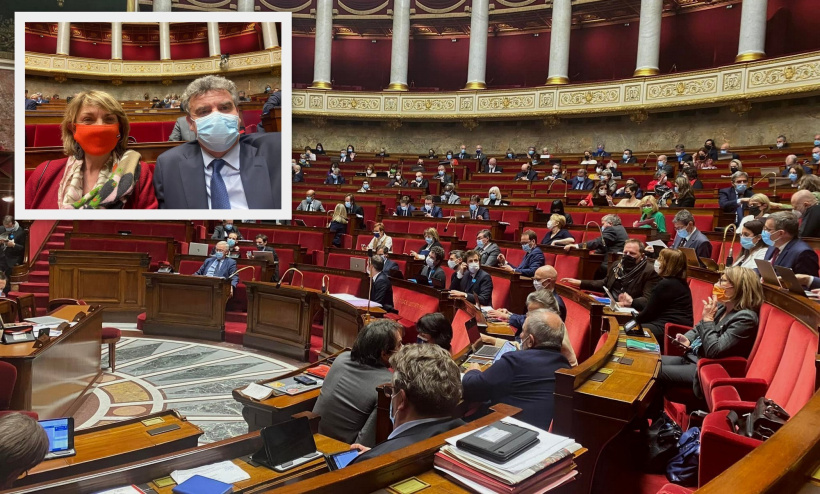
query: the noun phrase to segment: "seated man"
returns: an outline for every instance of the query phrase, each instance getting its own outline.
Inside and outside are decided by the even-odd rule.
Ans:
[[[805,175],[809,175],[813,173],[813,171],[811,167],[805,164],[798,163],[798,157],[794,154],[790,154],[792,155],[788,155],[784,161],[784,168],[781,173],[781,177],[788,177],[790,168],[802,167],[803,171]]]
[[[204,276],[229,278],[232,286],[232,293],[238,283],[239,279],[236,273],[237,269],[236,260],[228,258],[229,248],[229,244],[225,241],[221,241],[216,244],[213,256],[206,258],[203,264],[194,274],[196,276]]]
[[[447,351],[437,345],[427,344],[415,344],[404,346],[390,357],[390,364],[393,370],[392,386],[386,390],[390,393],[390,406],[393,429],[387,440],[371,449],[359,444],[352,444],[351,448],[362,452],[352,463],[358,463],[385,454],[390,453],[424,440],[446,432],[465,424],[462,419],[453,419],[452,416],[462,396],[461,376],[458,366]]]
[[[383,272],[387,274],[390,277],[404,279],[404,275],[399,266],[396,262],[389,259],[389,250],[383,246],[379,246],[374,253],[380,256],[384,259],[384,265]]]
[[[798,238],[798,220],[792,211],[783,211],[771,215],[765,219],[764,229],[762,233],[762,239],[769,247],[764,258],[775,266],[780,266],[792,269],[793,273],[817,277],[820,267],[818,263],[818,256],[811,246]],[[819,287],[812,282],[810,288],[815,289]]]
[[[463,298],[472,303],[476,303],[476,293],[478,297],[478,305],[492,306],[493,279],[490,274],[480,269],[480,256],[478,252],[474,250],[469,250],[464,255],[467,266],[466,272],[462,272],[462,277],[458,280],[458,275],[454,273],[457,283],[453,283],[451,279],[450,296],[454,298]]]
[[[226,240],[230,233],[237,233],[237,240],[244,240],[241,234],[234,224],[234,220],[223,220],[222,224],[216,226],[212,235],[211,239],[220,240]]]
[[[334,166],[331,170],[331,172],[326,178],[324,184],[327,185],[343,185],[346,183],[345,179],[341,174],[340,170],[338,166]]]
[[[410,187],[418,188],[427,191],[429,187],[429,183],[428,180],[424,179],[423,174],[420,170],[419,172],[416,172],[415,179],[414,181],[410,183]]]
[[[486,166],[483,170],[484,173],[499,173],[503,172],[503,168],[497,165],[497,161],[496,158],[490,158],[487,162]]]
[[[453,175],[446,173],[446,169],[444,165],[439,165],[438,168],[437,174],[433,179],[440,181],[442,185],[445,185],[453,182]]]
[[[514,267],[509,264],[503,254],[499,254],[498,258],[499,266],[502,268],[512,272],[521,274],[523,276],[532,277],[537,269],[545,264],[545,257],[543,253],[537,245],[537,234],[531,230],[527,230],[522,233],[520,240],[522,247],[526,254],[519,266]]]
[[[460,198],[457,194],[455,190],[454,184],[450,183],[444,187],[444,193],[440,196],[442,203],[447,204],[460,204]]]
[[[229,248],[228,257],[235,259],[239,258],[240,251],[238,233],[236,232],[230,232],[226,240]]]
[[[564,247],[567,252],[573,248],[579,248],[592,250],[599,254],[604,254],[604,258],[600,267],[597,272],[600,277],[604,277],[606,272],[608,259],[610,253],[618,253],[622,252],[628,235],[622,224],[620,217],[615,214],[608,214],[602,217],[600,226],[602,233],[601,237],[597,237],[580,244],[570,244]]]
[[[640,240],[634,239],[628,239],[624,245],[622,259],[610,268],[605,278],[596,280],[579,280],[571,278],[565,278],[560,281],[581,289],[603,293],[603,287],[607,288],[623,305],[632,307],[639,311],[643,309],[649,298],[655,286],[660,280],[654,268],[654,262],[645,255],[644,246]]]
[[[360,221],[360,225],[364,225],[365,221],[364,214],[364,209],[360,206],[356,204],[355,196],[352,194],[347,194],[344,198],[344,204],[349,218],[353,216],[357,216]]]
[[[296,209],[298,211],[314,211],[325,212],[325,210],[321,202],[321,201],[315,199],[315,191],[311,189],[307,191],[305,199],[300,202]]]
[[[474,194],[470,198],[469,208],[470,210],[470,219],[476,219],[489,220],[490,218],[489,211],[483,207],[479,204],[481,200],[479,196]]]
[[[443,213],[440,207],[434,205],[433,195],[427,195],[424,199],[424,207],[425,217],[432,218],[443,218]]]
[[[402,196],[399,203],[399,207],[394,212],[393,216],[402,216],[409,217],[416,208],[410,204],[410,200],[408,196]]]
[[[813,238],[820,236],[820,206],[817,199],[812,192],[805,190],[798,190],[791,198],[791,204],[794,210],[800,213],[802,220],[799,229],[799,234],[800,238],[808,237]]]
[[[521,412],[517,416],[520,420],[545,430],[549,429],[554,413],[555,372],[559,369],[570,368],[569,361],[560,353],[565,328],[558,314],[544,309],[538,309],[529,313],[521,333],[521,350],[506,353],[490,367],[482,372],[477,364],[471,364],[468,371],[463,375],[464,400],[468,402],[481,402],[489,400],[492,404],[503,403],[520,408]]]
[[[491,230],[485,229],[478,232],[477,237],[476,251],[481,255],[480,265],[485,266],[496,267],[498,264],[498,257],[501,253],[499,246],[492,241]]]
[[[521,180],[529,181],[533,181],[537,179],[538,173],[534,170],[532,168],[531,164],[526,163],[521,166],[521,170],[515,177],[515,181],[523,181]]]
[[[543,290],[549,292],[554,299],[557,305],[557,310],[562,320],[566,320],[567,309],[563,299],[555,291],[555,285],[558,275],[556,269],[552,266],[546,265],[537,269],[533,277],[533,284],[535,291],[530,293],[530,295],[538,293]],[[522,330],[524,321],[526,315],[515,314],[504,308],[489,311],[489,316],[505,321],[509,321],[510,326],[516,329],[518,334]],[[538,308],[546,308],[551,309],[551,306],[535,307]],[[529,299],[528,297],[527,308],[529,311]]]
[[[708,238],[695,227],[695,222],[694,217],[689,211],[684,209],[677,212],[673,220],[673,224],[676,231],[676,236],[672,248],[676,249],[682,247],[694,249],[698,257],[710,258],[712,253],[712,245]],[[649,249],[652,253],[655,249]]]
[[[271,252],[273,257],[274,265],[273,263],[271,282],[278,282],[280,272],[278,255],[273,247],[268,245],[268,237],[264,234],[261,233],[256,235],[255,240],[257,251]],[[271,271],[270,265],[267,270]]]
[[[0,466],[0,490],[11,488],[13,483],[23,474],[42,462],[49,449],[49,442],[48,435],[38,422],[31,417],[21,413],[13,413],[0,417],[0,458],[2,458],[2,466]]]
[[[349,444],[356,443],[369,447],[375,446],[376,433],[377,397],[376,387],[391,381],[389,357],[401,348],[401,325],[388,319],[375,319],[364,327],[357,335],[351,351],[345,351],[336,358],[327,374],[319,396],[312,412],[321,416],[319,433]]]
[[[171,133],[168,138],[168,141],[183,141],[188,142],[196,139],[196,133],[191,130],[187,120],[188,116],[182,116],[177,119]]]
[[[292,164],[292,181],[293,183],[297,183],[304,182],[304,175],[303,175],[301,166],[296,164]]]
[[[587,177],[587,172],[585,168],[579,168],[576,172],[576,176],[571,179],[569,183],[569,188],[573,190],[591,190],[594,185],[593,181]]]
[[[373,280],[369,296],[369,299],[373,302],[379,303],[388,312],[392,312],[394,306],[392,286],[387,274],[383,272],[385,264],[383,257],[378,255],[374,255],[370,257],[368,269],[368,274]]]

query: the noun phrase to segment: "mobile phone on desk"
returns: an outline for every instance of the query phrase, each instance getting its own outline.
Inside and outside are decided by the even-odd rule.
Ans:
[[[349,450],[333,454],[325,455],[325,459],[329,469],[333,471],[341,469],[345,467],[359,455],[359,451],[355,450]]]
[[[300,375],[294,377],[294,381],[301,384],[306,385],[315,385],[316,381],[312,379],[305,376]]]

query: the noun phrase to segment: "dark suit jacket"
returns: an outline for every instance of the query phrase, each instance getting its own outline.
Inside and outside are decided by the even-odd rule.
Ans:
[[[16,224],[17,227],[13,230],[9,232],[8,238],[13,239],[15,244],[15,247],[7,247],[0,252],[0,256],[4,258],[6,266],[0,265],[0,270],[6,271],[22,263],[25,253],[25,243],[27,239],[27,232],[18,225],[20,224]],[[7,288],[10,288],[11,284],[7,279]]]
[[[292,177],[292,181],[293,183],[304,182],[304,177],[302,172],[298,172],[300,173],[293,174]]]
[[[810,275],[816,277],[820,268],[818,265],[818,255],[809,245],[801,240],[794,238],[784,246],[773,264],[775,266],[781,266],[792,269],[794,273]],[[776,247],[773,246],[768,249],[764,258],[766,261],[770,261]]]
[[[241,233],[235,225],[231,231],[225,230],[224,225],[217,225],[214,230],[211,239],[220,240],[226,240],[229,233],[236,233],[240,241],[244,239]]]
[[[461,280],[456,279],[456,286],[451,286],[451,289],[463,292],[467,294],[467,300],[472,303],[475,303],[475,297],[473,292],[478,293],[478,301],[481,306],[492,305],[492,299],[493,285],[492,276],[483,270],[479,269],[474,277],[466,270]]]
[[[490,219],[489,212],[487,209],[481,206],[477,206],[475,211],[470,210],[470,219],[479,219],[488,220]]]
[[[342,239],[347,230],[347,225],[336,221],[332,221],[329,226],[329,231],[334,234],[332,241],[332,245],[335,247],[342,247]]]
[[[430,217],[442,218],[443,216],[443,212],[439,206],[435,206],[434,204],[432,210],[428,213],[432,216]],[[427,211],[424,207],[420,209],[424,211],[427,213]]]
[[[368,451],[360,455],[353,460],[351,464],[367,460],[385,454],[390,453],[424,440],[449,431],[466,424],[462,419],[446,417],[434,422],[423,423],[410,428],[402,432],[393,438],[385,441],[377,445]]]
[[[345,179],[342,175],[338,175],[335,179],[335,181],[333,175],[328,175],[324,183],[326,185],[342,185],[346,183]]]
[[[469,371],[462,377],[464,401],[475,402],[490,401],[494,404],[503,403],[518,407],[521,411],[516,418],[545,430],[549,429],[554,413],[555,372],[559,369],[570,368],[567,359],[561,354],[559,349],[534,348],[506,353],[486,371]]]
[[[419,276],[438,281],[442,287],[446,286],[446,275],[443,269],[439,266],[434,268],[431,274],[431,269],[426,264],[421,271]]]
[[[725,188],[719,190],[719,207],[726,212],[736,212],[736,217],[735,224],[739,224],[742,219],[746,205],[737,205],[738,194],[734,186],[731,187]],[[751,189],[747,188],[742,195],[741,198],[750,198],[754,193]]]
[[[399,182],[398,186],[402,187],[406,187],[408,185],[407,180],[402,178]],[[388,184],[388,187],[392,187],[396,186],[397,182],[395,178],[392,178]]]
[[[25,99],[25,109],[26,111],[30,111],[37,110],[37,104],[35,100],[31,99]]]
[[[269,114],[273,108],[277,107],[281,107],[281,91],[271,93],[268,99],[263,106],[262,115]]]
[[[162,209],[209,209],[205,180],[205,166],[198,141],[191,141],[164,152],[157,158],[153,180],[158,207]],[[281,179],[280,133],[268,133],[264,134],[240,136],[240,174],[246,200],[250,209],[281,209],[280,183]]]
[[[384,265],[383,272],[387,273],[389,277],[390,276],[398,278],[404,279],[404,275],[400,269],[398,264],[390,259],[386,259]]]
[[[593,152],[592,151],[592,156],[597,157],[610,157],[611,155],[610,153],[603,150],[599,151],[597,150]]]
[[[216,270],[213,276],[226,278],[231,274],[230,282],[233,287],[237,286],[239,279],[235,273],[237,270],[236,260],[229,258],[223,258],[220,266]],[[208,257],[203,264],[195,273],[195,275],[206,275],[211,265],[218,260],[214,257]]]
[[[820,205],[815,205],[808,208],[802,218],[799,230],[799,237],[820,237]]]
[[[398,216],[411,216],[411,213],[415,210],[415,206],[409,205],[407,211],[403,211],[400,207],[397,207],[396,210],[395,215]]]
[[[645,306],[655,287],[659,282],[660,278],[654,270],[654,261],[649,258],[647,262],[639,276],[631,279],[631,283],[621,283],[620,290],[616,290],[615,296],[621,293],[628,293],[633,299],[632,307],[638,310],[642,310]],[[611,292],[614,288],[617,281],[617,269],[618,263],[609,267],[605,278],[596,280],[582,280],[580,288],[601,293],[605,285]]]
[[[348,215],[357,215],[361,216],[360,220],[362,225],[363,223],[364,225],[364,211],[362,207],[358,205],[354,204],[353,203],[351,208],[347,210]]]
[[[698,257],[710,258],[712,251],[712,245],[708,238],[703,233],[696,229],[687,239],[683,247],[694,249]],[[676,236],[674,243],[672,248],[677,249],[681,244],[683,240],[680,236]]]
[[[545,264],[545,256],[538,246],[537,246],[526,254],[519,266],[514,269],[514,271],[528,277],[533,277],[536,270]]]
[[[488,266],[495,267],[498,265],[498,261],[497,257],[501,252],[499,246],[495,243],[491,242],[491,243],[480,250],[481,257],[480,258],[480,266]]]
[[[494,171],[491,172],[489,168],[489,163],[482,168],[482,169],[484,173],[499,173],[503,172],[503,168],[500,165],[496,164]]]
[[[680,163],[685,162],[691,162],[692,160],[692,155],[684,152],[681,156],[679,156],[675,155],[675,159]]]
[[[603,232],[602,237],[598,237],[586,242],[587,248],[601,254],[618,253],[622,252],[625,242],[629,237],[625,229],[622,225],[606,228]],[[604,262],[607,262],[605,257]]]
[[[468,159],[472,156],[470,154],[465,151],[464,153],[459,152],[459,153],[454,156],[458,159]]]
[[[537,177],[538,173],[534,170],[530,170],[529,172],[520,172],[515,176],[515,180],[518,180],[522,178],[526,178],[526,180],[532,181],[537,179]]]
[[[373,282],[370,293],[370,300],[381,304],[386,311],[391,312],[393,311],[393,297],[392,284],[389,280],[387,275],[383,272],[378,274]]]
[[[621,159],[620,162],[622,164],[634,164],[638,161],[637,160],[634,156],[630,156],[629,159],[624,161],[625,160]]]
[[[594,184],[592,180],[585,177],[583,181],[579,180],[577,176],[572,178],[569,183],[569,188],[572,190],[590,190],[593,188]],[[582,189],[578,189],[579,184],[581,184]]]
[[[422,179],[421,183],[415,180],[414,180],[410,182],[410,187],[420,188],[423,189],[427,190],[429,186],[429,181],[426,179]]]
[[[446,172],[443,176],[441,175],[435,175],[434,180],[440,181],[442,185],[445,185],[453,182],[453,178],[452,174],[447,174]]]

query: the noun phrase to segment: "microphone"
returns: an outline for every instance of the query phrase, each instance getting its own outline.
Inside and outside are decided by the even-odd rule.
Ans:
[[[452,220],[456,220],[457,223],[457,217],[455,216],[450,216],[449,218],[448,216],[448,221],[445,226],[444,228],[444,232],[447,232],[448,230],[449,225]]]
[[[328,210],[326,213],[326,221],[330,215],[333,214],[333,211]],[[327,221],[327,227],[329,227],[331,222],[332,221]]]
[[[657,154],[654,152],[649,152],[643,164],[642,165],[642,169],[646,170],[646,165],[650,156],[654,156],[657,157]]]
[[[329,276],[325,274],[322,278],[322,293],[325,294],[328,292],[328,286]]]
[[[760,179],[752,184],[752,189],[756,185],[763,181],[765,179],[769,177],[773,177],[776,178],[777,176],[775,172],[769,172],[765,174],[760,178]]]
[[[241,272],[248,269],[253,269],[254,266],[246,266],[237,270],[225,279],[229,279]],[[252,276],[252,281],[255,281],[255,276],[256,275]]]
[[[559,181],[564,183],[565,187],[564,196],[565,200],[567,198],[568,182],[568,181],[562,178],[557,178],[552,181],[552,182],[548,188],[548,194],[550,193],[553,186],[555,182]]]
[[[302,277],[302,283],[300,287],[303,289],[304,288],[303,277],[304,277],[303,273],[299,270],[295,268],[288,268],[283,274],[280,278],[280,282],[277,282],[277,288],[280,288],[286,276],[289,272],[294,272],[299,273]],[[292,277],[290,285],[292,286],[293,284],[293,277]]]
[[[365,325],[369,324],[372,319],[371,312],[370,314],[371,306],[371,302],[373,281],[373,277],[370,273],[370,271],[368,268],[367,273],[369,280],[368,303],[367,302],[366,314],[362,318]],[[370,266],[370,262],[369,259],[367,265]]]
[[[591,224],[595,224],[598,228],[601,235],[601,241],[603,246],[605,247],[606,245],[605,240],[603,236],[603,232],[599,223],[593,220],[590,220],[585,224],[584,235],[586,234],[588,226]]]
[[[718,259],[722,258],[725,247],[726,237],[730,229],[733,233],[733,235],[729,251],[726,254],[725,260],[723,264],[718,266],[721,272],[727,266],[731,266],[734,260],[732,255],[734,243],[737,235],[736,226],[733,224],[729,224],[724,230],[723,239],[721,243],[721,250]]]

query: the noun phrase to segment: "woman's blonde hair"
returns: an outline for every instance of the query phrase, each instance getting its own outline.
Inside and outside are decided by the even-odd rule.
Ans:
[[[434,242],[439,242],[440,240],[439,234],[435,228],[429,228],[424,231],[424,235],[432,237],[434,240]]]
[[[645,208],[648,204],[652,209],[652,213],[653,215],[659,211],[657,201],[654,196],[650,195],[646,195],[641,199],[640,208]]]
[[[348,222],[347,210],[344,204],[339,203],[335,207],[332,217],[332,221],[335,221],[343,224],[347,224]]]
[[[679,250],[675,249],[663,249],[659,254],[662,266],[658,274],[662,277],[675,277],[686,281],[687,275],[687,262],[685,254]]]
[[[73,156],[78,159],[84,159],[84,152],[74,138],[72,128],[77,116],[84,105],[90,105],[101,109],[116,116],[118,120],[120,133],[117,144],[113,151],[115,155],[122,156],[126,150],[130,127],[128,119],[120,103],[107,92],[95,90],[88,90],[80,93],[71,100],[66,107],[64,116],[61,125],[61,130],[64,155]]]
[[[735,309],[749,309],[754,311],[758,311],[764,300],[762,286],[759,277],[754,270],[737,266],[739,267],[727,267],[724,273],[725,276],[735,289],[735,293],[731,301],[734,302]]]
[[[761,208],[761,213],[769,212],[771,208],[771,202],[768,196],[764,194],[760,193],[756,193],[750,197],[749,202],[753,201],[761,203],[764,207]]]
[[[558,214],[552,214],[549,218],[549,220],[554,222],[558,227],[559,225],[559,229],[563,229],[566,225],[566,220],[565,216]]]
[[[488,198],[490,194],[495,193],[496,195],[496,200],[501,200],[502,198],[502,194],[499,188],[500,187],[494,186],[489,189],[488,194]]]
[[[384,233],[385,231],[385,227],[383,223],[379,222],[374,224],[374,229],[376,229],[380,231],[380,233]]]

